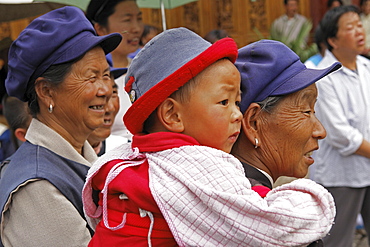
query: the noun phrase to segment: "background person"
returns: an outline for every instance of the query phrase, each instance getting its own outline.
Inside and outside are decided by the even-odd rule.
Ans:
[[[253,190],[240,162],[229,153],[239,133],[242,115],[239,109],[240,97],[240,74],[233,63],[237,56],[237,46],[231,38],[225,38],[211,44],[186,28],[175,28],[163,32],[151,40],[134,60],[128,71],[126,89],[134,101],[124,117],[126,125],[134,135],[132,143],[125,144],[106,154],[97,161],[90,170],[83,192],[84,209],[91,220],[98,220],[95,234],[90,245],[94,246],[139,241],[144,245],[163,246],[280,246],[297,246],[309,243],[325,235],[330,229],[335,212],[331,195],[321,186],[309,180],[299,180],[271,191],[264,200]],[[93,191],[100,194],[99,209],[93,200]]]
[[[327,3],[327,9],[329,10],[336,7],[342,6],[343,4],[342,0],[328,0]]]
[[[126,68],[130,66],[132,59],[127,56],[131,53],[134,52],[139,48],[140,42],[144,27],[142,20],[142,14],[135,0],[91,0],[87,8],[86,13],[87,18],[92,22],[98,35],[106,35],[115,32],[122,33],[123,38],[119,46],[106,57],[110,62],[112,67],[119,68]],[[111,134],[117,137],[116,145],[129,141],[131,141],[132,135],[125,126],[122,120],[125,113],[131,104],[127,93],[123,90],[125,86],[125,77],[123,76],[114,80],[118,86],[118,94],[120,101],[120,109],[116,116],[117,120],[113,123]]]
[[[315,43],[318,49],[318,53],[317,53],[309,58],[304,62],[304,64],[307,68],[311,68],[312,69],[316,68],[319,63],[320,63],[325,53],[326,47],[325,37],[322,31],[320,24],[316,27],[314,37]]]
[[[108,139],[111,133],[111,129],[120,106],[119,104],[118,87],[114,80],[127,72],[127,68],[111,68],[110,71],[111,75],[112,95],[108,102],[108,105],[105,113],[104,120],[104,124],[96,129],[89,135],[88,140],[98,156],[100,156],[111,149],[109,146],[110,144]],[[106,147],[108,143],[108,148]]]
[[[368,58],[370,58],[370,0],[361,0],[360,2],[360,6],[361,10],[360,17],[365,31],[366,37],[366,46],[364,51],[362,54]]]
[[[152,25],[147,24],[145,25],[144,26],[144,30],[141,39],[140,43],[141,47],[145,46],[150,40],[160,33],[160,30],[156,27]]]
[[[1,216],[0,225],[1,241],[4,246],[86,246],[92,235],[92,229],[88,227],[83,211],[81,195],[86,174],[91,164],[98,157],[86,140],[90,133],[104,122],[105,108],[112,93],[109,69],[105,54],[117,47],[122,37],[118,34],[97,37],[91,24],[80,9],[76,7],[65,7],[50,12],[32,21],[12,44],[9,53],[9,70],[6,82],[6,87],[8,94],[28,103],[33,118],[26,134],[26,142],[13,154],[0,178],[0,200]]]
[[[270,28],[270,38],[284,43],[290,48],[297,53],[298,49],[305,49],[307,45],[309,33],[312,27],[312,23],[304,16],[303,16],[298,13],[299,1],[297,0],[284,0],[285,14],[273,21]]]
[[[215,43],[217,41],[221,39],[229,36],[226,30],[220,29],[214,29],[210,31],[204,36],[204,39],[211,43]]]
[[[25,136],[28,128],[32,119],[32,117],[28,109],[27,103],[22,101],[15,97],[11,97],[6,94],[3,97],[2,102],[3,110],[3,114],[9,126],[8,133],[10,138],[10,142],[7,145],[1,142],[1,146],[0,150],[8,150],[12,152],[3,152],[2,154],[3,160],[7,158],[15,152],[19,147],[22,143],[26,141]]]
[[[142,36],[140,40],[140,45],[138,49],[133,53],[130,53],[129,56],[130,58],[134,58],[147,42],[148,42],[154,37],[160,33],[160,30],[156,27],[152,25],[146,24],[144,26],[144,30]]]
[[[316,109],[317,116],[324,126],[327,132],[327,138],[320,141],[320,148],[315,154],[315,168],[311,174],[313,179],[326,187],[333,196],[335,201],[337,213],[334,224],[328,236],[324,238],[324,246],[352,246],[358,214],[361,213],[366,231],[370,234],[370,182],[368,174],[370,174],[370,114],[369,110],[370,106],[370,64],[369,60],[359,55],[363,52],[365,45],[365,34],[357,6],[345,5],[328,11],[324,16],[321,22],[321,26],[325,37],[325,41],[328,48],[323,59],[319,64],[319,68],[325,67],[335,62],[341,62],[344,67],[319,81],[317,85],[319,93]]]

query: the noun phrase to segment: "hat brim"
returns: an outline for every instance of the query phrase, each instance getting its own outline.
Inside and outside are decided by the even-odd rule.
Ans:
[[[158,83],[135,101],[127,111],[123,118],[126,127],[132,134],[136,134],[142,132],[143,125],[145,121],[154,110],[167,98],[174,92],[209,66],[215,62],[223,58],[229,58],[234,64],[237,56],[237,47],[235,41],[230,38],[224,38],[214,43],[204,51],[181,67],[173,73]],[[136,113],[140,111],[140,115]]]
[[[125,74],[125,72],[126,74],[128,69],[126,68],[112,68],[112,66],[110,71],[114,78],[115,79],[116,79]]]
[[[335,62],[330,66],[324,69],[310,69],[306,68],[287,80],[268,95],[271,96],[280,96],[290,94],[301,90],[316,82],[324,77],[329,74],[337,70],[342,67],[339,62]],[[256,99],[255,102],[261,101],[265,99]]]
[[[118,46],[122,39],[121,35],[117,33],[113,33],[108,35],[102,36],[98,36],[94,35],[90,32],[83,32],[76,35],[75,38],[70,41],[63,44],[63,48],[59,51],[55,52],[54,56],[50,56],[50,58],[46,60],[40,65],[39,65],[28,82],[33,81],[38,77],[42,75],[51,65],[55,65],[64,63],[72,61],[82,56],[89,51],[95,47],[100,45],[104,51],[105,55],[112,51]]]

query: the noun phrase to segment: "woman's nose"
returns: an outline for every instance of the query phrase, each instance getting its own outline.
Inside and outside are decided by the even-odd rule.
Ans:
[[[113,91],[111,79],[103,79],[97,84],[98,88],[99,86],[97,95],[101,97],[102,96],[107,97],[107,102],[108,102],[112,95]]]
[[[316,115],[315,117],[315,124],[314,122],[315,127],[313,131],[313,136],[314,138],[323,139],[325,138],[327,134],[325,129],[321,122],[316,118]]]

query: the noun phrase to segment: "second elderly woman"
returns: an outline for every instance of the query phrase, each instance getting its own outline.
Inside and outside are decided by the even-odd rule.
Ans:
[[[112,94],[112,90],[109,66],[104,55],[117,47],[122,38],[118,33],[105,36],[97,36],[91,24],[86,18],[81,10],[75,7],[65,7],[50,12],[34,20],[11,45],[9,59],[9,71],[6,83],[7,94],[28,102],[33,118],[26,135],[26,140],[3,168],[0,181],[1,233],[0,246],[86,246],[92,236],[92,230],[88,228],[82,208],[81,194],[86,174],[92,162],[96,159],[96,154],[86,140],[91,132],[103,124],[107,103]]]
[[[242,98],[240,106],[243,116],[241,132],[233,148],[231,153],[242,162],[246,175],[251,180],[252,189],[256,191],[263,197],[272,189],[272,185],[278,177],[283,176],[302,178],[308,173],[308,167],[315,162],[311,156],[313,151],[319,149],[318,140],[326,137],[326,131],[315,115],[314,108],[317,96],[316,81],[329,74],[341,67],[339,63],[334,63],[330,67],[320,70],[307,69],[302,63],[297,55],[281,42],[269,40],[262,40],[239,49],[236,65],[241,74],[241,82]],[[309,246],[319,246],[323,242],[319,240]],[[288,246],[286,242],[280,246]]]

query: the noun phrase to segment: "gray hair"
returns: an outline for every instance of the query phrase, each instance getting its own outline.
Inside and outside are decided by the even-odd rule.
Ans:
[[[268,97],[262,101],[258,102],[255,102],[262,108],[260,109],[268,113],[272,113],[272,111],[273,111],[284,96],[271,96],[269,97]]]
[[[62,83],[66,77],[68,73],[72,70],[72,66],[75,62],[79,60],[81,58],[78,58],[74,60],[63,64],[53,65],[48,68],[40,77],[44,77],[44,79],[53,85],[56,86]],[[27,89],[27,94],[29,99],[28,104],[30,111],[31,114],[35,119],[38,113],[39,113],[40,109],[37,99],[38,99],[37,94],[35,88],[35,83],[31,83],[32,86]]]

